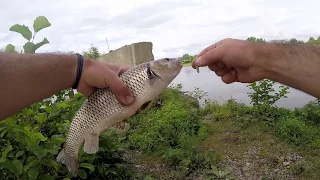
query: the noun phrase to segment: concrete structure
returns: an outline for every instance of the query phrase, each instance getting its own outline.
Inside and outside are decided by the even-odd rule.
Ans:
[[[99,60],[107,62],[110,62],[121,65],[132,66],[130,67],[146,62],[155,60],[152,52],[152,48],[153,46],[151,42],[137,42],[139,43],[135,43],[128,45],[126,45],[107,54],[103,56],[98,59]]]

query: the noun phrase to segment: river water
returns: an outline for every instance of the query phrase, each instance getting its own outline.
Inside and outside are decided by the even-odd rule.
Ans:
[[[247,93],[252,92],[247,85],[249,84],[239,83],[225,84],[216,74],[206,67],[204,68],[200,68],[200,73],[197,73],[197,71],[191,67],[183,67],[180,73],[176,78],[171,84],[172,85],[180,83],[183,91],[192,91],[195,87],[207,92],[207,98],[216,100],[222,103],[223,102],[232,98],[239,102],[244,103],[250,106],[250,99]],[[300,107],[304,105],[310,101],[315,99],[314,97],[293,88],[290,88],[289,91],[288,98],[283,99],[279,100],[276,104],[277,106],[292,109],[296,107]]]

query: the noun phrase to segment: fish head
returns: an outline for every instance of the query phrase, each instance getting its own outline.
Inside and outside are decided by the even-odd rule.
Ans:
[[[160,59],[153,61],[150,62],[150,73],[155,77],[167,84],[169,83],[170,84],[173,80],[180,72],[183,66],[182,65],[179,58],[164,58]]]

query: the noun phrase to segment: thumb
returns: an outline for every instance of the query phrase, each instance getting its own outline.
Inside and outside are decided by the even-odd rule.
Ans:
[[[131,104],[134,100],[133,94],[130,91],[126,84],[119,78],[118,74],[106,67],[107,70],[106,70],[101,78],[102,83],[104,83],[104,86],[109,87],[111,90],[116,96],[119,101],[125,104]],[[119,72],[120,74],[120,71]]]
[[[90,86],[98,88],[104,88],[109,87],[116,97],[120,102],[127,105],[132,103],[134,100],[134,96],[124,82],[120,79],[118,75],[122,71],[116,71],[116,72],[110,68],[106,65],[97,65],[89,69],[84,75],[85,75],[85,82]]]
[[[206,52],[200,56],[195,59],[194,65],[200,67],[207,66],[214,63],[221,61],[223,58],[225,53],[224,50],[223,45],[221,45]]]

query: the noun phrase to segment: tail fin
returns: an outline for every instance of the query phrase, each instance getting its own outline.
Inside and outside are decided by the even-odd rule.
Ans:
[[[67,169],[72,173],[74,177],[77,176],[78,172],[78,163],[77,159],[73,158],[75,157],[70,156],[66,153],[65,152],[65,148],[63,148],[59,153],[56,159],[58,161],[56,162],[61,162],[61,163],[66,165]]]

